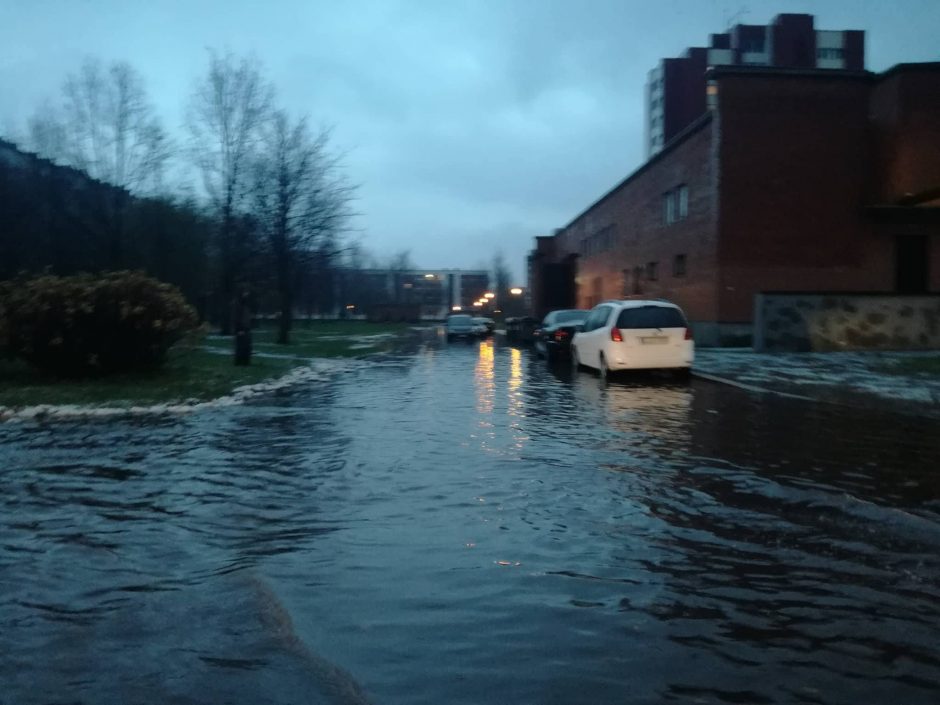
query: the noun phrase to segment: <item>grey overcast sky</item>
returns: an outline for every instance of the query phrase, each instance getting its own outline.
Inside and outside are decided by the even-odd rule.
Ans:
[[[87,56],[129,61],[144,75],[150,96],[166,126],[180,137],[183,109],[196,77],[206,69],[208,47],[255,54],[278,89],[279,103],[296,114],[307,113],[315,123],[334,125],[334,143],[347,153],[348,176],[361,185],[355,226],[365,247],[381,259],[406,248],[419,267],[488,267],[494,253],[501,249],[519,282],[533,238],[565,223],[643,162],[643,85],[646,73],[661,57],[674,56],[734,21],[763,25],[780,12],[815,13],[817,29],[864,29],[868,69],[881,71],[898,62],[940,61],[940,0],[567,0],[323,1],[307,0],[0,0],[0,133],[15,139],[25,129],[25,119],[45,98],[57,100],[62,79]]]

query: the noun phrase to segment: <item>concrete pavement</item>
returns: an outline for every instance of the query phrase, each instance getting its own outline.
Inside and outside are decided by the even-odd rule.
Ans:
[[[894,367],[914,358],[939,358],[940,352],[847,352],[825,353],[757,353],[748,348],[701,349],[696,349],[695,374],[700,377],[728,383],[755,391],[771,392],[821,401],[884,407],[904,411],[940,415],[940,376],[926,373],[902,373]]]

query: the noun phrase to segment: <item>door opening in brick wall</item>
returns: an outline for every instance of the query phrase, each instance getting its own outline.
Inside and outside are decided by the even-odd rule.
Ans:
[[[921,294],[928,292],[929,272],[929,242],[926,235],[903,235],[895,237],[895,290],[902,294]]]

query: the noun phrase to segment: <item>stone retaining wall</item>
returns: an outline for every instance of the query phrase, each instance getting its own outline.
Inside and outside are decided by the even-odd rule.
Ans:
[[[872,294],[818,293],[762,293],[755,296],[754,349],[760,351],[910,350],[940,349],[940,295],[902,296]]]

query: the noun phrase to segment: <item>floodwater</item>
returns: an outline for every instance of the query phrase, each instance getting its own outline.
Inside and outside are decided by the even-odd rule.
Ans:
[[[935,421],[753,394],[704,382],[677,384],[650,376],[603,384],[592,374],[549,369],[530,352],[490,342],[437,344],[237,406],[183,417],[0,425],[0,704],[30,703],[474,703],[936,703],[940,698],[940,444]]]

